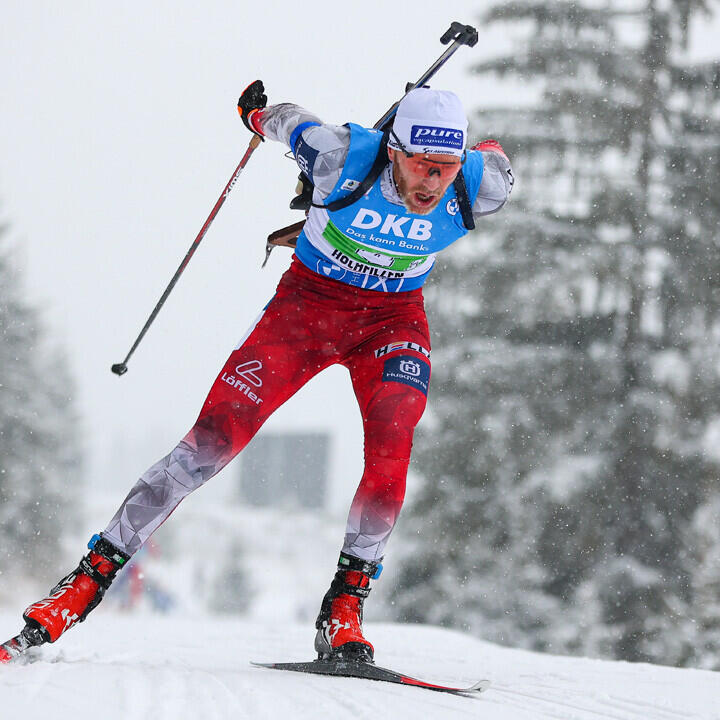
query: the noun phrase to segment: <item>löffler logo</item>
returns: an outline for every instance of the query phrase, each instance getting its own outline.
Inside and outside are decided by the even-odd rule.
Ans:
[[[261,404],[263,401],[256,393],[251,390],[250,384],[256,388],[262,387],[262,379],[255,373],[263,368],[262,361],[253,360],[238,365],[235,369],[236,375],[223,372],[220,379],[231,386],[244,395],[251,401],[257,405]]]
[[[263,366],[261,361],[253,360],[241,364],[236,367],[236,373],[251,383],[256,387],[262,387],[262,379],[255,372],[261,370]]]

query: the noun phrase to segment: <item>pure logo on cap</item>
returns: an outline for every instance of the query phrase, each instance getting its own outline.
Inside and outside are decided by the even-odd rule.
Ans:
[[[462,130],[451,128],[446,128],[434,126],[418,125],[412,125],[411,130],[411,145],[444,147],[462,150],[464,143],[464,134]]]

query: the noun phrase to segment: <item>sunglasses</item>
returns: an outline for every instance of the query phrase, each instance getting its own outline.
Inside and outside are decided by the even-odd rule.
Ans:
[[[456,175],[459,169],[462,165],[462,161],[452,162],[445,162],[430,160],[424,155],[414,154],[410,156],[406,156],[405,164],[407,169],[412,173],[424,177],[431,177],[435,175],[444,180],[451,178]]]
[[[466,153],[460,158],[455,161],[448,162],[431,160],[424,154],[409,152],[392,130],[391,132],[397,145],[398,144],[406,158],[405,165],[410,172],[421,177],[431,177],[435,175],[445,180],[453,177],[465,161]]]

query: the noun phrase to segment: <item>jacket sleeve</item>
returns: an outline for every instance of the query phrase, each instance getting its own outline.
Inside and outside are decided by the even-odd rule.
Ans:
[[[486,140],[474,146],[472,150],[478,150],[483,153],[484,169],[481,184],[473,205],[473,216],[480,216],[488,215],[496,212],[502,208],[508,200],[512,190],[514,182],[511,165],[504,151],[498,142],[493,140]]]
[[[350,131],[347,127],[325,124],[316,116],[298,105],[287,103],[283,103],[267,107],[253,116],[253,124],[260,134],[271,140],[282,142],[289,147],[300,169],[310,178],[321,198],[328,196],[340,178],[350,143]]]

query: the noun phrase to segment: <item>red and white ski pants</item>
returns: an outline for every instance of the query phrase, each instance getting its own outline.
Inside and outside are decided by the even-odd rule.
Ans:
[[[283,275],[275,295],[243,342],[232,352],[212,386],[195,425],[173,451],[145,472],[102,534],[117,547],[133,555],[186,495],[212,477],[245,447],[271,413],[321,370],[336,363],[348,368],[363,419],[365,468],[349,512],[343,552],[370,562],[380,559],[402,506],[414,429],[424,411],[430,374],[429,333],[420,289],[401,293],[387,293],[353,287],[310,271],[295,258],[289,270]]]

